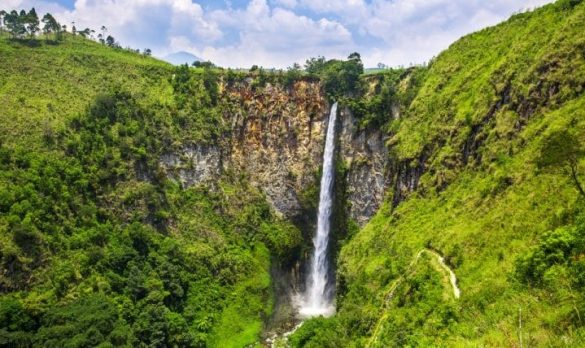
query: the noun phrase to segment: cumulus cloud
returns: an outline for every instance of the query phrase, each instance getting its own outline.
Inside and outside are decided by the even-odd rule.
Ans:
[[[273,4],[275,4],[275,5],[287,8],[294,8],[296,7],[298,3],[297,0],[273,0]]]
[[[224,66],[236,66],[247,67],[256,64],[267,67],[286,67],[295,62],[303,62],[307,57],[322,54],[337,56],[345,54],[346,48],[353,45],[351,32],[339,22],[325,18],[315,19],[297,14],[291,10],[278,7],[271,8],[265,0],[252,0],[245,9],[239,10],[230,9],[222,11],[216,11],[211,15],[224,29],[237,32],[237,39],[234,43],[222,46],[207,45],[199,50],[195,49],[196,54]]]
[[[125,46],[137,48],[150,47],[156,55],[162,56],[175,51],[184,50],[224,66],[247,67],[254,64],[270,67],[285,67],[313,56],[323,55],[329,58],[342,58],[354,51],[359,51],[368,67],[380,62],[390,65],[404,65],[426,61],[463,35],[501,21],[520,10],[542,5],[553,0],[292,0],[244,0],[243,5],[232,7],[228,1],[222,6],[215,4],[212,9],[199,4],[200,0],[76,0],[72,9],[59,4],[59,0],[3,0],[2,8],[22,8],[37,7],[37,12],[51,12],[65,24],[75,21],[78,28],[88,27],[98,29],[103,25]]]

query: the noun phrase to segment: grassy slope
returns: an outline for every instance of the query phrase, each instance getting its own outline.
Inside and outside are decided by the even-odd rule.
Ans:
[[[524,14],[516,15],[506,22],[463,38],[438,57],[423,74],[424,79],[413,102],[403,108],[403,119],[389,123],[391,149],[396,159],[409,161],[425,154],[428,160],[418,191],[394,210],[387,203],[367,226],[342,248],[339,265],[342,288],[338,303],[340,311],[334,320],[339,326],[334,338],[344,337],[341,344],[384,346],[519,346],[519,312],[522,316],[522,340],[528,346],[573,346],[585,344],[585,333],[578,318],[585,309],[582,293],[561,275],[549,274],[549,287],[527,287],[514,277],[516,261],[541,239],[543,234],[560,226],[571,226],[584,206],[568,174],[547,174],[539,172],[534,164],[541,142],[556,129],[569,129],[582,141],[585,137],[585,3],[571,9],[565,1]],[[415,255],[426,246],[445,254],[459,279],[463,297],[457,301],[448,292],[449,286],[436,271],[428,271],[428,262],[418,262],[414,273],[398,286],[393,298],[386,300],[397,280],[406,273]],[[465,163],[462,149],[470,135],[480,141],[477,158]],[[323,333],[301,329],[293,340],[314,336],[301,345],[309,346],[323,340]],[[376,325],[381,327],[376,338],[371,340]]]
[[[0,178],[0,259],[2,263],[0,303],[0,344],[46,345],[95,344],[101,340],[134,346],[140,343],[177,345],[243,346],[257,341],[272,304],[269,269],[271,256],[257,226],[263,225],[262,233],[298,233],[295,228],[270,216],[267,205],[259,192],[232,178],[225,178],[215,193],[195,188],[184,190],[166,181],[149,182],[137,178],[133,165],[144,162],[147,167],[158,161],[157,156],[168,150],[162,144],[198,141],[197,128],[182,132],[174,117],[198,117],[178,107],[170,79],[175,70],[169,64],[130,52],[114,50],[84,39],[69,36],[57,45],[39,41],[34,46],[0,37],[0,136],[2,171]],[[87,111],[99,95],[112,95],[113,89],[129,92],[136,103],[117,108],[115,118]],[[101,294],[109,298],[91,315],[83,308],[91,308],[92,299]],[[96,334],[95,327],[107,329],[108,325],[118,327],[120,332]],[[163,219],[164,229],[154,222]],[[69,177],[76,172],[82,179]],[[206,93],[194,88],[191,93]],[[119,266],[119,257],[126,261]],[[15,231],[23,225],[24,232]],[[48,227],[49,221],[59,221]],[[58,319],[62,312],[66,319]]]
[[[9,42],[6,37],[0,39],[0,56],[2,60],[0,67],[0,102],[3,106],[0,122],[0,133],[7,144],[25,142],[31,146],[37,146],[44,129],[49,126],[60,128],[72,116],[84,110],[97,95],[108,91],[116,85],[133,93],[143,95],[148,100],[158,100],[162,102],[170,102],[173,93],[168,81],[172,66],[164,62],[127,51],[109,49],[97,43],[78,37],[66,36],[66,40],[56,45],[40,40],[33,46]]]

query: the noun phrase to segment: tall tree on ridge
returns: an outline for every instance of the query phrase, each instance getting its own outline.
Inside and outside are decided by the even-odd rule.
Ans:
[[[48,36],[49,34],[54,33],[56,39],[59,39],[61,35],[61,26],[50,13],[46,13],[42,19],[43,25],[44,23],[43,30],[44,34]]]
[[[24,20],[26,24],[26,29],[28,33],[31,38],[35,37],[38,32],[40,31],[39,24],[40,24],[38,16],[34,7],[33,7],[25,17]]]
[[[582,158],[585,157],[585,148],[582,143],[581,139],[577,134],[566,129],[563,129],[554,131],[546,137],[541,145],[539,157],[537,159],[536,164],[539,169],[545,169],[552,172],[558,171],[567,174],[572,180],[578,192],[585,198],[585,189],[579,178],[579,165]]]
[[[98,35],[99,41],[103,44],[105,44],[106,35],[107,31],[107,28],[104,26],[102,26],[100,30],[101,30],[101,34]]]
[[[26,12],[24,10],[19,13],[14,10],[5,15],[4,22],[8,31],[12,36],[14,38],[21,38],[26,32],[26,28],[23,21],[26,16]]]
[[[111,35],[108,35],[107,39],[106,37],[106,45],[110,47],[114,47],[115,45],[115,40]]]

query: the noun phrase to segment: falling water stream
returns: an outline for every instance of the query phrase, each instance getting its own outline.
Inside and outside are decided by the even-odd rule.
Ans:
[[[305,291],[300,308],[299,313],[302,317],[327,316],[334,314],[335,308],[330,289],[332,285],[329,281],[328,277],[329,273],[329,267],[327,255],[329,240],[333,193],[334,168],[335,126],[337,110],[337,102],[332,105],[329,118],[324,152],[321,183],[320,184],[320,194],[317,225],[317,233],[313,239],[314,251],[312,257]]]
[[[271,335],[265,342],[273,348],[282,346],[282,342],[286,342],[289,336],[302,326],[304,319],[319,316],[329,317],[335,313],[335,306],[333,300],[333,285],[328,278],[330,269],[327,255],[329,240],[331,216],[333,201],[333,183],[335,170],[334,165],[335,135],[335,126],[337,114],[337,101],[331,107],[328,123],[323,159],[322,176],[320,186],[320,192],[317,225],[317,231],[313,239],[314,249],[310,262],[309,273],[306,282],[306,288],[304,294],[294,294],[292,300],[293,305],[298,311],[299,317],[295,317],[295,326],[290,328],[287,332]]]

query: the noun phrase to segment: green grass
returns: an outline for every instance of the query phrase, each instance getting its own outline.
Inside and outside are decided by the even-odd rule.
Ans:
[[[257,320],[258,313],[262,313],[265,318],[271,313],[271,282],[269,274],[270,264],[270,254],[264,245],[261,244],[256,246],[253,257],[254,259],[254,269],[249,277],[238,285],[229,296],[228,304],[221,314],[217,327],[214,331],[210,340],[210,346],[219,347],[244,347],[258,342],[258,337],[262,333],[263,327],[262,322]]]
[[[114,87],[120,87],[134,94],[139,94],[148,100],[156,100],[162,103],[170,103],[173,97],[172,90],[168,80],[173,67],[167,63],[124,50],[115,50],[83,38],[66,35],[65,41],[53,44],[40,39],[33,44],[0,38],[0,102],[4,106],[0,115],[0,131],[3,135],[3,142],[8,145],[24,142],[33,147],[37,147],[44,132],[48,129],[62,129],[69,118],[77,113],[82,112],[97,95],[108,92]]]

